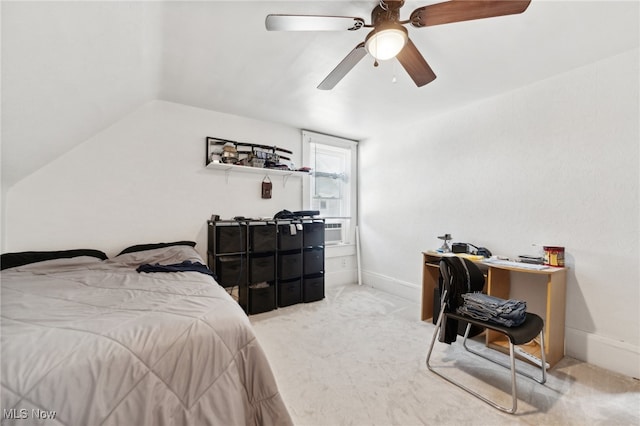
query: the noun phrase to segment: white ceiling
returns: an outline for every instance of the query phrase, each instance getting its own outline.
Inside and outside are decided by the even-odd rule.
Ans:
[[[267,32],[263,23],[268,13],[360,16],[370,23],[370,12],[378,1],[289,1],[113,2],[107,5],[102,2],[47,2],[29,6],[2,2],[3,74],[2,78],[3,96],[3,132],[2,149],[3,185],[11,184],[130,112],[138,104],[156,98],[356,139],[366,139],[382,127],[395,126],[401,132],[403,122],[414,121],[521,87],[569,70],[638,47],[640,41],[638,1],[556,1],[534,0],[524,14],[417,29],[408,25],[409,35],[434,70],[438,79],[418,89],[395,59],[374,68],[372,58],[366,57],[331,91],[319,91],[315,86],[367,35],[367,29],[351,32]],[[413,9],[436,1],[407,1],[400,13],[405,20]],[[103,56],[105,51],[125,53],[121,61],[138,60],[139,67],[114,63],[118,55]],[[74,40],[71,44],[42,43],[61,34]],[[85,91],[73,87],[74,82],[84,82],[92,87],[90,101]],[[65,75],[64,105],[60,107],[61,90],[52,90]],[[73,67],[73,78],[69,78],[69,56],[82,54]],[[57,124],[54,135],[46,128],[34,127],[34,123]],[[48,62],[43,64],[34,52],[47,51]],[[110,80],[97,87],[107,74]],[[100,37],[95,37],[96,26],[100,28]]]
[[[367,138],[379,125],[392,126],[406,120],[415,120],[526,85],[638,46],[638,3],[547,1],[534,0],[524,14],[417,29],[409,26],[409,35],[438,76],[435,81],[418,89],[395,59],[374,68],[372,58],[367,56],[330,92],[315,89],[323,79],[367,34],[367,29],[351,32],[266,32],[264,25],[265,16],[270,13],[360,16],[370,23],[370,11],[378,2],[329,1],[317,2],[243,2],[225,3],[218,8],[210,3],[197,5],[169,4],[165,16],[165,70],[162,96],[168,100],[270,120],[358,139]],[[406,19],[415,8],[435,1],[407,1],[401,10],[401,18]],[[397,83],[391,83],[395,72]]]

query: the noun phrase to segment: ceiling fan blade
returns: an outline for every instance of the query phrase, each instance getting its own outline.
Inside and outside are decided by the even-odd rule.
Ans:
[[[469,0],[452,0],[447,2],[439,3],[421,7],[413,11],[410,17],[411,24],[416,27],[421,27],[438,25],[464,21],[488,18],[521,13],[527,9],[532,0],[479,0],[475,1]]]
[[[265,24],[267,30],[272,31],[343,31],[347,30],[351,31],[360,29],[365,23],[362,18],[354,17],[332,16],[308,15],[293,15],[271,14],[266,17]]]
[[[437,77],[424,58],[418,50],[414,43],[409,39],[406,45],[396,57],[401,64],[418,87],[424,86],[432,81]]]
[[[359,44],[340,62],[318,86],[317,88],[323,90],[331,90],[363,57],[367,55],[364,42]]]

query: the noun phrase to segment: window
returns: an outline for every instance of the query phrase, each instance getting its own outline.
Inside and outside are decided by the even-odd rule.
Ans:
[[[305,209],[318,210],[321,216],[326,219],[325,240],[326,244],[355,243],[355,230],[357,214],[357,205],[356,201],[357,189],[357,142],[340,138],[307,131],[303,131],[303,162],[312,169],[308,180],[305,180],[305,185],[303,193]]]

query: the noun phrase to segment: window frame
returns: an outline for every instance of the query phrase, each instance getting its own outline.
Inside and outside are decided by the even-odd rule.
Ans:
[[[332,221],[346,220],[347,226],[344,232],[342,245],[346,245],[355,244],[355,230],[357,226],[358,210],[357,196],[358,192],[358,175],[357,171],[358,159],[358,141],[338,137],[306,130],[302,130],[302,152],[303,164],[310,164],[311,152],[310,148],[312,143],[341,148],[349,150],[351,154],[349,176],[349,205],[350,215],[345,217],[325,217],[327,223],[332,223]],[[302,194],[302,204],[305,209],[311,209],[312,201],[311,197],[312,193],[311,188],[311,175],[304,179]]]

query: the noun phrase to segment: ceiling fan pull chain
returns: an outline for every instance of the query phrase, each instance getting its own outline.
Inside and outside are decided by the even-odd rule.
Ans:
[[[376,57],[374,57],[374,67],[378,67],[379,65],[378,61]],[[374,41],[376,52],[378,48],[378,40],[377,37]],[[380,0],[382,5],[383,0]]]

